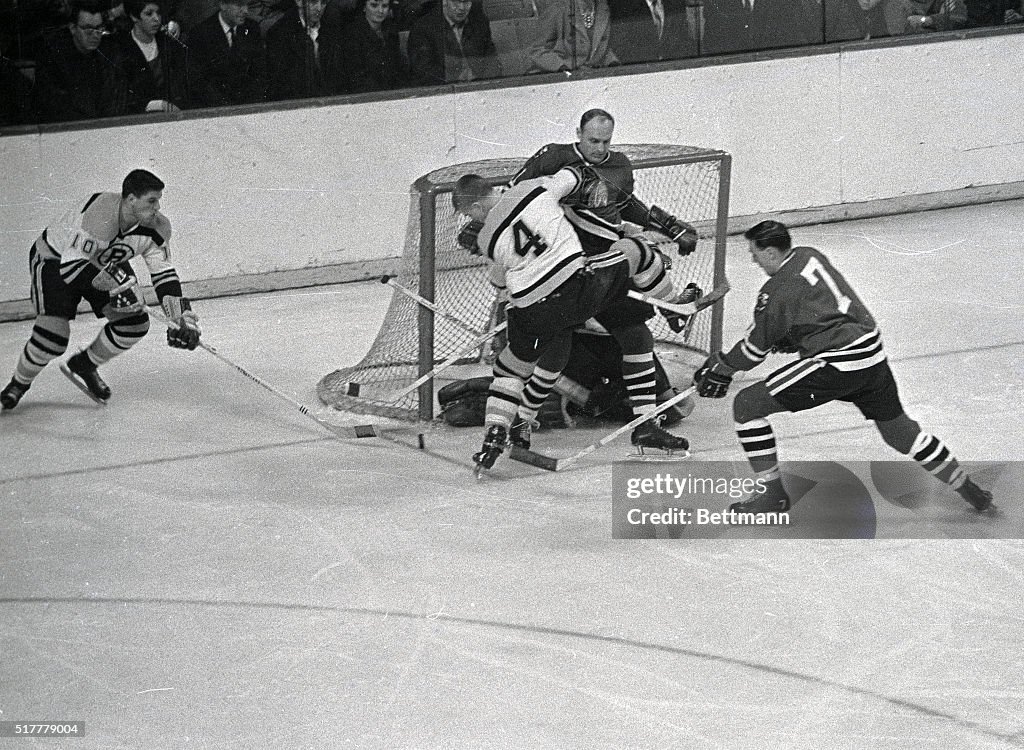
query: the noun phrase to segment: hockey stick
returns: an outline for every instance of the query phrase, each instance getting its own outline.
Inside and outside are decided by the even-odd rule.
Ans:
[[[681,401],[693,395],[696,391],[696,386],[691,386],[658,405],[653,411],[640,415],[598,441],[589,445],[578,452],[567,457],[559,458],[548,456],[515,446],[510,447],[510,458],[545,470],[557,472],[568,467],[611,442],[624,433],[657,416]]]
[[[629,297],[645,302],[653,306],[667,310],[680,315],[692,316],[698,312],[709,307],[726,295],[730,289],[727,279],[718,285],[712,291],[693,302],[680,304],[668,302],[632,289],[627,292]]]
[[[445,319],[467,330],[475,335],[479,335],[481,331],[453,314],[439,307],[434,303],[395,281],[395,277],[388,275],[384,275],[380,280],[382,284],[387,284],[419,304]]]
[[[337,425],[319,417],[312,412],[303,404],[275,388],[261,378],[242,367],[219,352],[212,346],[200,341],[199,347],[231,367],[244,376],[280,399],[294,407],[302,414],[331,432],[337,437],[352,438],[382,437],[382,431],[375,425],[357,425],[353,426]],[[163,323],[170,325],[168,319],[154,308],[148,308],[150,314]]]
[[[431,370],[420,377],[408,386],[387,396],[382,399],[389,403],[393,403],[415,390],[421,385],[466,357],[473,351],[494,337],[507,327],[507,322],[503,322],[477,337],[463,349]]]

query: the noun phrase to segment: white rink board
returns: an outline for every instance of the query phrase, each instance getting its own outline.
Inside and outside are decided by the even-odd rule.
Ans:
[[[168,183],[163,206],[175,229],[174,248],[181,277],[188,282],[396,257],[403,249],[410,183],[418,176],[445,165],[485,158],[530,154],[545,142],[572,140],[579,115],[592,106],[603,106],[618,116],[618,142],[676,142],[726,150],[734,155],[731,216],[790,210],[1023,180],[1021,93],[1016,85],[1019,35],[970,38],[953,42],[699,67],[677,71],[430,96],[375,103],[344,104],[221,117],[0,138],[0,224],[5,231],[0,257],[0,302],[27,298],[25,259],[28,245],[61,208],[96,190],[116,189],[128,168],[151,168]]]

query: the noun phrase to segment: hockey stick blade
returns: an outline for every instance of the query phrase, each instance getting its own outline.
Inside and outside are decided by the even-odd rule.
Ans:
[[[694,302],[681,304],[672,303],[651,296],[632,289],[628,291],[628,296],[660,308],[682,315],[691,316],[712,305],[726,295],[730,289],[728,282],[724,280],[710,292]]]
[[[509,457],[514,460],[532,465],[545,470],[556,472],[563,470],[576,463],[583,458],[608,444],[624,433],[635,428],[644,422],[657,416],[681,401],[693,395],[696,391],[696,386],[691,386],[658,405],[652,412],[639,416],[615,430],[600,440],[587,446],[576,453],[566,457],[558,458],[544,455],[528,449],[512,446],[509,452]]]

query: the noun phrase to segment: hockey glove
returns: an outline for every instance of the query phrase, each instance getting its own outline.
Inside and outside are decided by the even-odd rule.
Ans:
[[[671,240],[676,243],[680,256],[686,256],[692,253],[697,247],[698,235],[694,227],[670,214],[656,205],[652,205],[649,210],[648,221],[650,227],[666,233]]]
[[[111,321],[115,321],[129,317],[141,312],[145,307],[135,290],[138,280],[121,266],[112,265],[100,270],[92,280],[91,284],[95,289],[108,292],[110,296],[109,302],[104,306],[99,314]]]
[[[174,348],[194,350],[198,347],[201,334],[198,324],[198,316],[192,311],[190,301],[186,298],[167,295],[161,301],[161,305],[168,319],[170,326],[167,331],[167,337],[168,345]]]
[[[700,368],[695,372],[693,381],[697,388],[698,395],[707,398],[724,398],[732,381],[735,370],[724,363],[719,352],[710,356]]]
[[[677,313],[661,308],[661,312],[672,331],[676,333],[683,332],[692,316]],[[691,303],[703,296],[703,291],[697,284],[690,282],[686,286],[680,295],[674,302],[677,304],[686,304]]]
[[[457,237],[457,243],[459,248],[473,255],[480,255],[481,251],[478,244],[478,236],[483,226],[483,222],[472,220],[462,226]]]

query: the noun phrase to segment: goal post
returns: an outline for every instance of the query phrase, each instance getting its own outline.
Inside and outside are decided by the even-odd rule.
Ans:
[[[455,238],[466,220],[455,213],[450,197],[458,177],[470,173],[481,175],[493,185],[506,184],[525,162],[524,157],[462,163],[438,169],[416,180],[412,185],[405,244],[396,281],[458,317],[465,325],[458,325],[401,294],[394,294],[378,335],[360,363],[326,374],[317,385],[318,397],[326,404],[344,410],[408,420],[432,420],[434,413],[436,388],[442,379],[489,374],[490,345],[472,346],[495,323],[496,291],[487,281],[486,260],[459,249]],[[723,151],[668,144],[615,145],[615,150],[625,153],[634,165],[635,195],[649,205],[654,203],[698,228],[699,239],[696,252],[684,258],[674,257],[671,273],[679,289],[692,280],[706,292],[724,279],[731,157]],[[693,353],[695,361],[722,346],[723,305],[721,301],[698,315],[687,340],[672,331],[660,315],[649,321],[659,349]],[[393,396],[460,352],[466,354],[457,365],[398,398]]]

